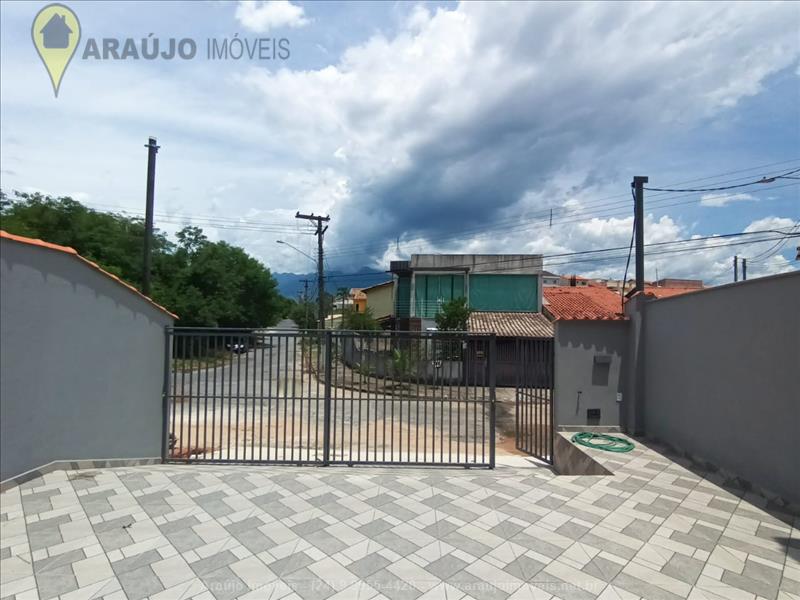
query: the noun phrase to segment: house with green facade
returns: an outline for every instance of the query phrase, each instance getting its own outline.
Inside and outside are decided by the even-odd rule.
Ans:
[[[471,311],[467,329],[473,333],[497,335],[496,378],[497,385],[514,386],[517,374],[516,342],[518,338],[553,339],[553,325],[542,312],[542,255],[505,254],[501,255],[467,255],[415,254],[407,261],[393,261],[390,267],[393,277],[394,328],[398,330],[429,331],[436,329],[435,317],[445,303],[453,299],[464,297]]]
[[[528,313],[541,313],[542,301],[542,255],[527,255],[513,254],[493,255],[419,254],[406,261],[393,261],[390,268],[394,281],[394,303],[396,324],[399,329],[425,330],[435,327],[434,319],[444,303],[456,298],[466,298],[468,306],[476,312]]]

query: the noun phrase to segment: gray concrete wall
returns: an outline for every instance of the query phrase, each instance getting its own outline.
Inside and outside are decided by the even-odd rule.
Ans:
[[[56,460],[136,458],[160,457],[161,441],[164,328],[173,320],[142,298],[69,254],[2,239],[0,243],[0,320],[3,324],[0,339],[0,481]]]
[[[671,298],[651,301],[645,305],[643,417],[647,436],[659,439],[794,502],[800,502],[800,448],[797,441],[800,424],[800,271],[790,274],[747,281]]]
[[[623,390],[623,362],[626,354],[628,321],[556,321],[555,326],[555,421],[557,427],[572,427],[589,426],[617,428],[621,425],[621,404],[617,400],[617,393]],[[600,420],[587,419],[587,409],[601,409]]]

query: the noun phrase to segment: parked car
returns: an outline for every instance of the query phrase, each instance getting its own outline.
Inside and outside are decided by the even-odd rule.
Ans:
[[[246,353],[249,349],[247,342],[234,342],[226,344],[226,349],[232,352],[237,354]]]

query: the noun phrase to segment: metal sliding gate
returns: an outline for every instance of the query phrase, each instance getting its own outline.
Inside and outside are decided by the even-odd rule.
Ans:
[[[379,332],[168,328],[167,332],[164,395],[163,459],[170,462],[427,465],[478,467],[494,467],[495,439],[494,336],[438,332]]]
[[[553,463],[554,425],[553,395],[554,383],[554,340],[550,338],[517,338],[516,343],[517,376],[516,395],[516,448],[549,463]]]

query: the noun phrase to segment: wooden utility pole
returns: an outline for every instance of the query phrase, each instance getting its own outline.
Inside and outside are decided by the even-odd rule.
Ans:
[[[148,144],[144,145],[148,150],[148,155],[145,222],[144,245],[142,287],[143,294],[150,295],[151,285],[151,248],[153,229],[154,193],[156,157],[157,152],[160,147],[154,137],[149,137]]]
[[[643,207],[644,199],[644,184],[650,180],[647,176],[634,176],[632,184],[635,195],[635,212],[634,216],[635,220],[635,234],[636,258],[635,265],[636,291],[640,292],[644,291],[644,211]]]
[[[734,257],[734,282],[738,282],[738,257],[736,254]]]
[[[301,279],[304,286],[303,299],[305,314],[305,318],[304,327],[307,326],[308,320],[308,291],[309,279]]]
[[[747,280],[747,260],[746,258],[742,258],[742,280],[745,281]]]
[[[318,257],[317,261],[318,283],[318,302],[319,312],[318,316],[319,324],[319,329],[325,329],[324,293],[323,242],[324,233],[327,231],[328,226],[322,224],[330,221],[330,216],[317,216],[312,213],[310,215],[302,214],[298,211],[295,218],[302,219],[316,222],[316,230],[315,234],[318,239]]]

